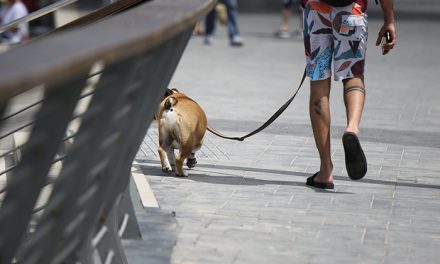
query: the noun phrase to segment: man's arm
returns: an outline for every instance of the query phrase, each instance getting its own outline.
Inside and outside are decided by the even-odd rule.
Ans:
[[[383,12],[384,22],[384,23],[379,32],[377,37],[376,46],[380,46],[382,38],[386,36],[386,32],[389,32],[391,36],[391,42],[387,43],[384,44],[384,55],[388,53],[391,49],[393,49],[397,41],[397,34],[395,26],[394,12],[393,7],[393,0],[381,0],[381,7]]]

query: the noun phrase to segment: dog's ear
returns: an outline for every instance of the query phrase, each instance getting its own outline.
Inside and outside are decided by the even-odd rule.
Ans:
[[[180,92],[175,88],[169,89],[167,88],[165,95],[165,97],[166,97],[173,94],[178,93]]]
[[[173,92],[172,90],[167,88],[164,96],[166,97],[174,93]]]

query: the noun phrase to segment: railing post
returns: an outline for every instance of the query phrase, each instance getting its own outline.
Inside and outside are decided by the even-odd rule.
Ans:
[[[130,193],[130,184],[128,184],[125,191],[121,195],[121,197],[116,208],[115,208],[114,212],[117,218],[119,225],[118,233],[121,238],[138,239],[142,239],[142,235],[139,226],[136,216],[133,204]],[[131,174],[129,177],[131,178]]]
[[[71,117],[75,106],[86,80],[86,76],[82,76],[74,81],[70,85],[62,88],[56,87],[49,88],[46,99],[43,104],[36,118],[36,122],[32,130],[30,138],[22,152],[22,159],[14,171],[13,169],[8,186],[8,190],[0,211],[0,263],[10,263],[24,235],[39,194],[45,183],[47,175]]]
[[[120,263],[124,264],[128,263],[124,252],[119,231],[120,228],[119,219],[117,212],[118,202],[113,207],[110,213],[106,219],[104,225],[108,230],[108,231],[105,237],[99,245],[97,245],[97,251],[98,251],[102,261],[105,263],[111,263],[111,260],[114,260],[115,263]]]

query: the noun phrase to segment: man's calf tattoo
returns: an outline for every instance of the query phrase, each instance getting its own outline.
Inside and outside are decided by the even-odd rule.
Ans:
[[[354,91],[358,91],[363,93],[363,94],[367,93],[365,92],[365,88],[360,86],[351,86],[353,87],[348,87],[344,89],[344,94],[346,94]]]
[[[322,115],[322,112],[321,101],[322,100],[318,99],[313,102],[315,113],[320,116]]]

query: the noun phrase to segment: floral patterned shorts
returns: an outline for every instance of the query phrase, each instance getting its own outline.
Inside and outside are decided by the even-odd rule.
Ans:
[[[358,0],[351,5],[344,7],[332,7],[325,3],[318,0],[308,0],[305,4],[305,8],[303,12],[304,40],[305,50],[307,65],[306,71],[311,80],[323,80],[332,76],[331,64],[334,59],[334,79],[338,81],[356,76],[363,76],[364,70],[368,36],[367,27],[366,1],[362,0]]]

